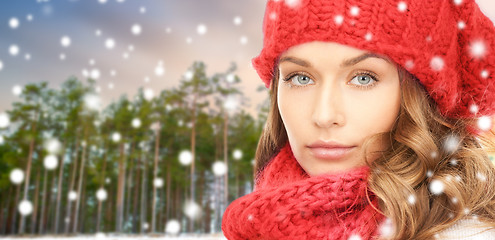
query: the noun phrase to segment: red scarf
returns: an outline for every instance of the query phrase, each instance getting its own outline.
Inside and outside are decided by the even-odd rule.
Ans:
[[[363,240],[370,239],[378,234],[377,226],[385,218],[374,209],[368,201],[368,197],[378,210],[377,198],[367,188],[369,167],[365,166],[354,168],[344,172],[327,174],[311,177],[302,169],[293,155],[290,145],[288,143],[268,164],[256,181],[254,192],[237,199],[230,204],[223,215],[222,228],[224,234],[229,240],[276,239],[312,240],[327,239],[337,239],[341,240],[356,239]]]

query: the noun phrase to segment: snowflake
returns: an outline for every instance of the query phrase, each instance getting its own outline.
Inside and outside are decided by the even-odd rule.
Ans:
[[[277,13],[273,12],[271,13],[270,13],[269,17],[271,20],[275,20],[277,17]]]
[[[51,170],[55,169],[58,165],[58,161],[56,156],[52,155],[47,155],[44,159],[44,166],[47,170]]]
[[[2,61],[0,59],[0,72],[3,68],[3,66],[4,66]]]
[[[453,0],[454,4],[457,5],[461,5],[463,1],[464,0]]]
[[[285,0],[285,4],[292,8],[295,8],[299,6],[301,2],[301,0]]]
[[[401,12],[405,12],[407,9],[407,4],[405,2],[401,1],[402,2],[399,2],[398,6],[398,10]]]
[[[482,70],[480,76],[481,74],[481,77],[485,79],[489,77],[489,72],[486,70]]]
[[[106,48],[111,49],[113,49],[115,46],[115,40],[111,38],[108,38],[105,42],[105,44]]]
[[[15,29],[19,27],[19,20],[16,18],[11,18],[9,21],[9,26],[13,29]]]
[[[9,48],[9,53],[13,56],[17,56],[20,50],[18,46],[16,45],[11,45]]]
[[[362,240],[361,236],[358,235],[358,234],[354,234],[350,236],[349,237],[347,240]]]
[[[142,29],[140,25],[138,24],[134,24],[131,28],[131,32],[135,35],[140,35],[142,31]]]
[[[23,88],[19,85],[15,85],[12,90],[12,93],[16,96],[20,96],[22,94]]]
[[[405,67],[407,70],[411,70],[414,66],[414,61],[412,60],[407,60],[405,63]]]
[[[365,36],[365,40],[367,41],[371,41],[372,39],[372,34],[368,32]]]
[[[412,205],[416,203],[416,196],[414,194],[410,194],[412,195],[409,195],[408,199],[408,203]]]
[[[483,116],[479,118],[477,122],[478,128],[479,128],[484,131],[487,131],[491,129],[492,127],[492,121],[490,116]]]
[[[358,16],[360,11],[359,7],[355,6],[353,6],[352,8],[351,6],[350,13],[352,16]]]
[[[437,179],[433,179],[429,185],[429,188],[430,192],[436,195],[443,193],[444,189],[444,183],[441,181]]]
[[[27,200],[22,200],[19,205],[18,209],[21,215],[25,216],[31,214],[33,210],[33,206],[31,202]]]
[[[207,32],[207,28],[206,25],[202,24],[199,24],[197,27],[197,32],[199,35],[203,35]]]
[[[174,219],[167,221],[166,228],[166,230],[165,231],[170,234],[178,234],[180,231],[180,225],[179,221],[178,221]]]
[[[63,36],[60,41],[62,46],[65,47],[69,47],[71,44],[71,38],[67,36]]]
[[[436,56],[432,58],[430,62],[430,67],[435,71],[440,71],[444,68],[445,64],[443,59],[439,56]]]
[[[151,101],[152,100],[154,96],[154,92],[153,89],[149,88],[146,88],[144,91],[144,98],[149,101]]]
[[[343,23],[344,19],[345,18],[341,15],[338,15],[334,17],[334,21],[337,25],[341,25]]]
[[[454,153],[457,149],[459,145],[460,142],[459,137],[454,134],[449,134],[445,140],[444,139],[443,146],[445,151],[450,154]]]
[[[217,176],[222,176],[226,174],[227,168],[224,162],[220,161],[216,161],[212,166],[213,173]]]
[[[476,104],[472,104],[471,106],[470,104],[469,111],[474,114],[478,113],[479,109],[479,108]]]
[[[477,40],[477,41],[471,43],[469,47],[470,48],[469,50],[473,58],[483,58],[486,54],[487,52],[485,43],[481,40]]]
[[[119,142],[121,140],[121,136],[120,133],[116,132],[112,134],[112,140],[115,142]]]
[[[459,21],[457,25],[457,27],[461,30],[465,29],[466,25],[467,24],[463,21]]]
[[[242,22],[242,18],[240,16],[236,16],[233,21],[234,24],[236,25],[240,25]]]

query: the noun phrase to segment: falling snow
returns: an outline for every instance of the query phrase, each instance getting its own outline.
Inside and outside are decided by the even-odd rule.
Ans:
[[[465,29],[466,25],[467,24],[463,21],[459,21],[457,25],[457,27],[461,30]]]
[[[0,128],[4,128],[8,127],[10,123],[10,119],[8,114],[4,112],[1,112],[0,115]]]
[[[459,137],[454,134],[451,134],[447,136],[443,143],[443,147],[446,152],[450,154],[454,153],[457,149],[459,145],[460,142]]]
[[[15,29],[17,29],[18,28],[20,24],[18,19],[16,18],[12,18],[9,20],[9,24],[10,28]]]
[[[212,168],[213,173],[217,176],[222,176],[226,173],[227,169],[227,168],[224,162],[220,161],[217,161],[213,163]]]
[[[414,194],[410,194],[412,195],[409,195],[408,199],[408,203],[412,205],[416,203],[416,196]]]
[[[430,182],[429,187],[430,192],[436,195],[442,194],[444,190],[444,183],[441,181],[437,179],[435,179]]]
[[[24,180],[24,172],[20,169],[16,168],[11,171],[9,178],[12,183],[17,185],[23,182]]]
[[[295,8],[299,6],[301,2],[301,0],[285,0],[285,4],[290,7],[293,8]]]
[[[154,92],[153,89],[149,88],[148,88],[144,90],[144,97],[147,101],[151,101],[152,100],[154,96]]]
[[[242,23],[242,18],[240,16],[236,16],[233,20],[233,23],[236,25],[241,25]]]
[[[334,21],[337,25],[341,25],[343,23],[344,19],[345,18],[341,15],[338,15],[334,17]]]
[[[61,39],[61,45],[64,47],[69,47],[71,45],[71,41],[70,37],[66,36],[63,36]]]
[[[359,7],[355,6],[353,6],[352,8],[351,6],[350,13],[352,16],[358,16],[360,11]]]
[[[398,6],[398,10],[401,12],[405,12],[407,9],[407,4],[405,2],[401,1],[402,2],[399,2]]]
[[[207,32],[207,28],[206,25],[202,24],[199,24],[197,27],[197,32],[199,35],[203,35]]]
[[[56,156],[52,155],[47,155],[44,159],[44,167],[48,170],[52,170],[58,167],[58,161]]]
[[[486,46],[484,42],[480,40],[478,40],[476,41],[471,43],[469,47],[470,53],[473,58],[483,58],[487,53]]]
[[[491,129],[492,127],[492,120],[490,116],[483,116],[479,118],[477,122],[478,128],[483,131],[487,131]]]
[[[140,25],[138,24],[134,24],[131,28],[131,32],[135,35],[140,35],[142,31],[142,29]]]
[[[116,44],[114,39],[110,38],[109,38],[105,41],[105,45],[107,49],[112,49],[114,48]]]
[[[18,46],[16,45],[11,45],[9,48],[9,53],[13,56],[17,56],[19,54],[20,50]]]
[[[120,142],[121,138],[121,137],[120,133],[116,132],[112,134],[112,141],[116,142]]]
[[[99,201],[105,201],[107,198],[107,191],[105,189],[101,188],[96,192],[96,196]]]
[[[25,216],[31,214],[33,210],[33,206],[31,202],[27,200],[22,200],[19,205],[18,209],[20,214]]]
[[[445,64],[443,59],[441,57],[437,56],[436,56],[432,58],[430,62],[430,67],[435,71],[441,71],[444,67]]]
[[[184,150],[180,152],[179,157],[179,161],[182,165],[186,166],[192,163],[192,157],[193,159],[192,153],[188,150]]]
[[[162,188],[164,184],[164,182],[162,178],[156,178],[153,183],[156,188]]]
[[[19,85],[15,85],[12,89],[12,92],[14,96],[20,96],[22,94],[23,88],[23,87]]]

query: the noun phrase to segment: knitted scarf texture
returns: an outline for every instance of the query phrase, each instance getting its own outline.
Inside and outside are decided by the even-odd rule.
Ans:
[[[377,198],[367,188],[369,167],[365,166],[355,168],[341,172],[310,177],[301,167],[293,155],[290,145],[288,143],[267,165],[257,178],[253,192],[237,199],[230,204],[223,215],[222,228],[225,237],[230,240],[253,239],[296,239],[300,240],[333,239],[358,240],[374,239],[378,234],[379,225],[385,218],[374,208],[378,209]]]

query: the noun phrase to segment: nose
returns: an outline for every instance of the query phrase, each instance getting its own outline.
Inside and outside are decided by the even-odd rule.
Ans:
[[[323,84],[317,93],[315,97],[316,97],[312,115],[313,121],[315,125],[321,128],[329,128],[335,126],[343,126],[345,123],[345,117],[343,104],[342,93],[341,89],[335,84]]]

